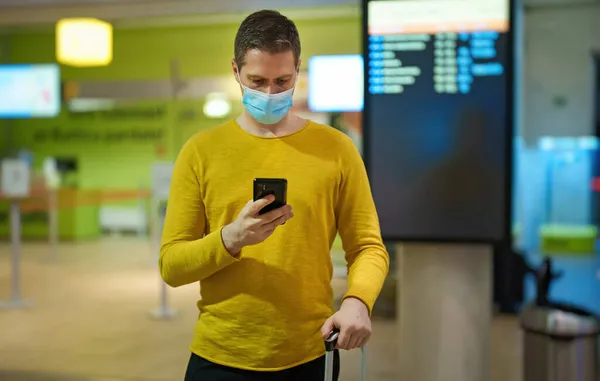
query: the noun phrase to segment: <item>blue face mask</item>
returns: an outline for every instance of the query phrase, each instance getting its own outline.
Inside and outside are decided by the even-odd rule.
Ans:
[[[268,125],[277,123],[283,119],[289,112],[293,104],[293,95],[294,87],[281,93],[273,94],[267,94],[263,92],[246,87],[242,83],[243,91],[243,97],[242,102],[250,115],[257,121],[262,124]]]

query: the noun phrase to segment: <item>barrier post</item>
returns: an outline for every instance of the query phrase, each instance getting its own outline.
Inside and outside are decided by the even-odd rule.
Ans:
[[[161,236],[165,218],[168,196],[169,192],[173,167],[172,163],[155,163],[152,168],[152,209],[154,218],[152,240],[153,244],[151,246],[155,255],[155,263],[157,266],[159,256]],[[168,298],[168,290],[167,285],[163,280],[159,273],[159,278],[160,291],[159,300],[159,308],[151,312],[152,317],[159,320],[169,320],[177,317],[177,311],[169,307]]]
[[[58,197],[56,189],[50,189],[48,194],[49,214],[48,212],[49,224],[49,241],[51,253],[51,261],[58,262],[59,251],[58,249],[59,241],[58,214]]]
[[[150,219],[147,215],[147,199],[143,197],[145,187],[140,183],[139,190],[139,196],[138,201],[139,215],[143,217],[143,223],[140,223],[139,229],[137,233],[139,237],[147,237],[148,233],[148,227]]]
[[[168,298],[168,293],[167,284],[162,279],[159,275],[160,293],[160,297],[159,308],[151,313],[155,319],[164,320],[172,319],[177,316],[177,311],[169,307]],[[155,252],[157,253],[156,257],[159,257],[161,235],[166,211],[166,204],[161,201],[157,202],[158,218],[158,228],[155,235],[154,240],[156,248]]]
[[[10,228],[11,234],[12,264],[11,298],[8,301],[0,302],[0,309],[18,309],[31,306],[29,302],[22,300],[21,293],[21,250],[22,230],[20,204],[19,198],[26,197],[30,191],[30,170],[28,164],[22,160],[14,159],[6,159],[2,161],[2,192],[6,197],[10,199]]]
[[[52,157],[45,157],[43,164],[43,170],[45,185],[48,192],[48,217],[49,237],[48,235],[50,250],[50,261],[57,262],[59,258],[59,222],[58,213],[59,205],[58,192],[61,180],[56,161],[56,159]]]

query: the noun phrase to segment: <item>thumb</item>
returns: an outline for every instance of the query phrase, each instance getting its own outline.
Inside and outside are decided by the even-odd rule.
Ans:
[[[265,197],[252,202],[251,201],[251,205],[250,209],[253,214],[257,214],[265,207],[275,201],[275,196],[273,195],[267,195]]]
[[[325,322],[321,329],[322,336],[324,340],[328,338],[331,332],[335,329],[335,325],[334,320],[332,315],[326,322]]]

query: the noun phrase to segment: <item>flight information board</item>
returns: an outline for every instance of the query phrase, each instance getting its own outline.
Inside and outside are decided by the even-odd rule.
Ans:
[[[512,132],[512,109],[509,96],[512,91],[512,70],[510,4],[508,0],[381,0],[364,2],[365,101],[364,122],[364,153],[384,238],[391,240],[481,242],[499,241],[507,238],[509,224]]]
[[[36,65],[0,65],[0,119],[27,118],[54,118],[60,113],[61,105],[61,91],[60,70],[58,64],[38,64]]]

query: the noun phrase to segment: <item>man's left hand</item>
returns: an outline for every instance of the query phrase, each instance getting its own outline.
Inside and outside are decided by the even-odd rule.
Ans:
[[[342,349],[349,350],[363,347],[367,342],[371,335],[371,321],[369,316],[368,309],[364,303],[358,299],[351,297],[344,299],[338,312],[337,312],[327,320],[323,326],[321,332],[325,340],[336,327],[341,331],[337,343],[337,349]]]

